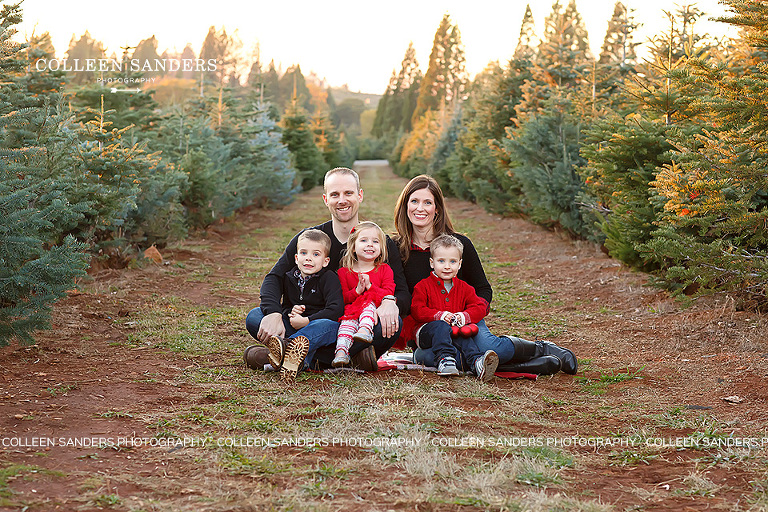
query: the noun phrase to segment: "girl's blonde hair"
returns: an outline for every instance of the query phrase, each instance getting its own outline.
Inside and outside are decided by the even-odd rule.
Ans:
[[[347,241],[347,248],[341,260],[341,266],[353,271],[353,265],[358,260],[354,249],[356,241],[360,234],[363,230],[372,228],[376,230],[380,240],[380,254],[374,262],[375,268],[387,261],[387,248],[386,237],[382,229],[376,223],[369,221],[364,221],[359,223],[353,228]]]

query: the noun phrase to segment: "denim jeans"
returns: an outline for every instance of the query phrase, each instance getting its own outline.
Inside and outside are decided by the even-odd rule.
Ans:
[[[418,338],[420,346],[431,346],[432,356],[433,362],[437,363],[445,357],[453,357],[459,367],[461,357],[466,361],[468,367],[472,368],[476,360],[483,355],[486,351],[480,351],[476,343],[474,338],[470,338],[460,337],[452,338],[451,333],[451,326],[447,323],[440,320],[427,323],[419,330]]]
[[[318,319],[311,321],[308,325],[298,330],[292,327],[287,317],[283,315],[283,321],[286,330],[285,337],[289,338],[293,338],[300,335],[307,337],[309,341],[309,350],[304,362],[304,368],[310,365],[315,356],[317,350],[329,344],[335,346],[336,339],[339,323],[328,319]],[[250,310],[246,318],[246,328],[253,338],[257,340],[257,336],[260,324],[265,315],[259,307]]]
[[[498,355],[500,364],[504,364],[512,360],[515,351],[511,336],[494,336],[489,330],[484,320],[477,323],[479,331],[477,335],[473,339],[478,350],[483,354],[488,350],[493,350]],[[433,367],[436,366],[436,354],[429,348],[427,349],[418,349],[414,351],[414,361],[420,364]]]

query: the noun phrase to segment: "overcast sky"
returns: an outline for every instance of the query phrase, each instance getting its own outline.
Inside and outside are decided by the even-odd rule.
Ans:
[[[243,2],[234,0],[217,0],[196,5],[189,1],[163,0],[130,0],[123,2],[106,2],[102,0],[25,0],[22,5],[24,21],[19,31],[23,34],[50,32],[59,58],[63,57],[73,36],[80,37],[87,29],[93,38],[104,43],[108,55],[122,53],[120,46],[134,46],[141,40],[155,35],[159,42],[159,53],[166,49],[181,51],[189,42],[197,54],[210,26],[223,27],[230,33],[236,30],[247,51],[259,44],[262,63],[273,60],[284,69],[293,64],[300,64],[305,75],[312,71],[333,86],[348,85],[352,91],[383,94],[393,69],[398,69],[409,42],[413,40],[421,70],[425,72],[434,34],[444,13],[448,13],[461,32],[470,74],[474,76],[492,60],[508,60],[516,46],[526,1],[447,0],[438,2],[422,0],[367,2],[356,0]],[[635,40],[642,43],[649,36],[668,29],[662,11],[678,5],[665,0],[627,0],[626,5],[635,10],[635,21],[644,24]],[[587,26],[593,51],[598,53],[615,3],[609,0],[577,0],[577,6]],[[544,19],[551,11],[551,2],[531,2],[538,35],[543,30]],[[701,21],[702,33],[735,35],[735,31],[726,24],[705,20]],[[726,10],[714,0],[701,0],[695,4],[709,16],[721,16]]]

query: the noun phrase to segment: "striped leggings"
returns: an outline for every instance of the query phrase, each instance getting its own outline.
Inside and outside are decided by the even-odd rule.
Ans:
[[[372,333],[375,322],[375,313],[376,305],[372,302],[367,304],[361,313],[359,319],[348,319],[340,320],[340,325],[338,331],[336,346],[337,351],[341,349],[348,351],[353,342],[353,335],[360,330],[366,330]]]

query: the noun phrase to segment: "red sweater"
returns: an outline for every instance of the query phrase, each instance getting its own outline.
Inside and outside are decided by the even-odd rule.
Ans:
[[[452,313],[466,312],[469,318],[467,323],[477,323],[487,315],[489,310],[488,304],[485,300],[478,297],[473,287],[461,279],[453,278],[451,291],[446,290],[442,279],[431,273],[428,277],[423,279],[416,284],[413,291],[411,309],[412,322],[406,321],[404,328],[406,340],[413,339],[417,329],[427,323],[439,319],[441,314],[446,311]]]
[[[395,288],[394,275],[392,269],[386,264],[382,264],[367,273],[370,279],[371,287],[359,296],[356,291],[359,278],[358,273],[344,267],[338,268],[338,276],[341,282],[344,302],[345,304],[344,314],[339,320],[350,319],[358,319],[365,306],[372,302],[376,307],[380,306],[383,297],[394,294]]]

